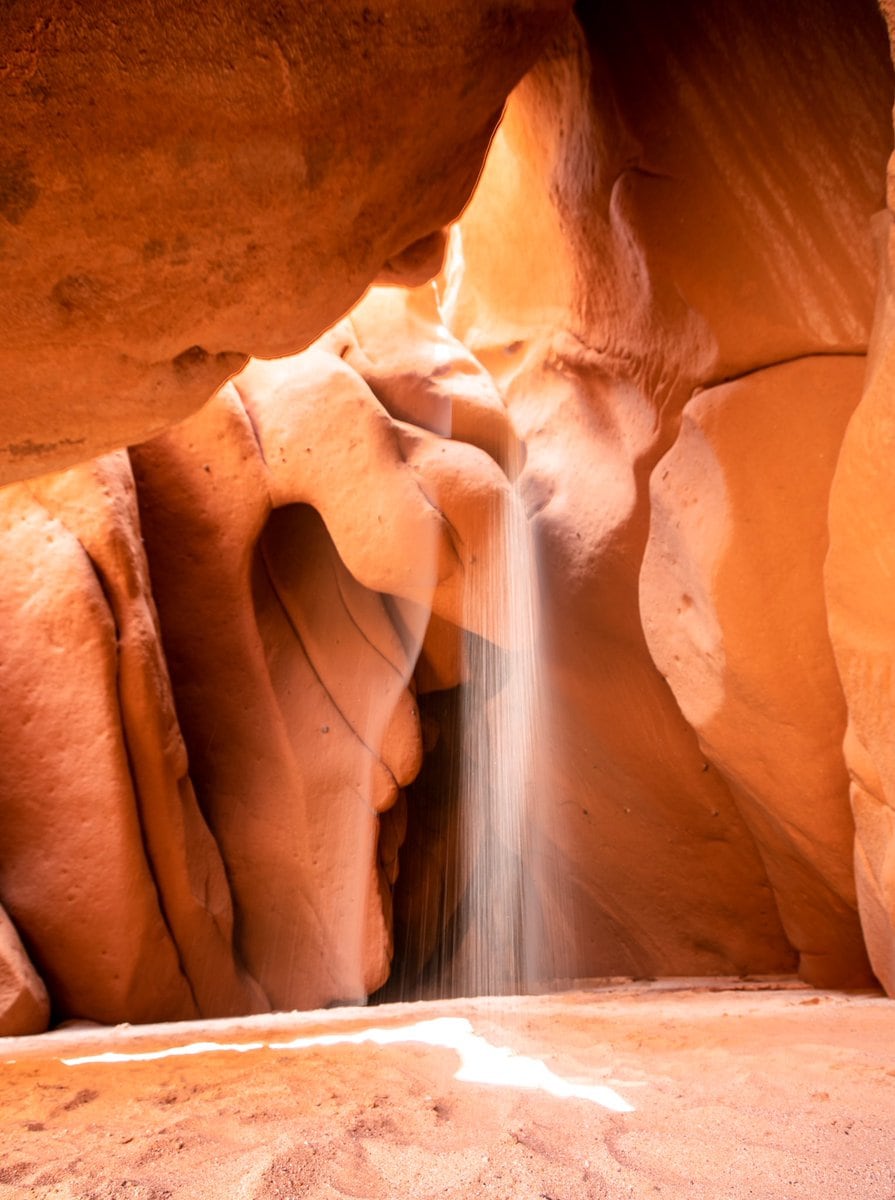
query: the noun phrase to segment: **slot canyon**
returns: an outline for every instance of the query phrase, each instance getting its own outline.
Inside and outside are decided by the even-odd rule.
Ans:
[[[3,276],[0,447],[0,1196],[105,1198],[448,1197],[895,1198],[895,322],[891,0],[620,0],[310,0],[5,1],[0,13],[0,268]],[[473,1052],[540,1067],[540,1081],[496,1086],[470,1065]]]

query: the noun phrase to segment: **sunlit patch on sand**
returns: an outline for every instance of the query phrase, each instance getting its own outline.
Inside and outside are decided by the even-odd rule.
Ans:
[[[312,1047],[370,1043],[380,1045],[419,1043],[454,1050],[460,1056],[460,1066],[453,1077],[464,1082],[542,1091],[560,1098],[574,1098],[589,1101],[616,1112],[632,1112],[634,1107],[610,1087],[569,1081],[553,1073],[543,1061],[516,1053],[509,1047],[494,1045],[475,1032],[466,1018],[445,1017],[422,1021],[411,1025],[368,1029],[348,1034],[332,1034],[296,1038],[289,1041],[230,1043],[200,1042],[158,1050],[128,1053],[112,1052],[61,1060],[68,1066],[104,1063],[142,1062],[174,1057],[231,1051],[239,1053],[269,1049],[278,1051],[307,1049]]]

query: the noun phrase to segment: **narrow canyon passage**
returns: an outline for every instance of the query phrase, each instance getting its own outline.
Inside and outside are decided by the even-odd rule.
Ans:
[[[380,1000],[538,991],[606,977],[793,976],[822,988],[895,989],[891,549],[890,212],[884,207],[893,82],[884,21],[870,0],[684,4],[672,16],[655,1],[507,4],[454,25],[427,12],[360,10],[346,2],[286,46],[267,18],[253,23],[227,93],[234,30],[202,31],[178,17],[170,55],[154,58],[147,25],[127,72],[110,62],[104,8],[83,25],[21,5],[4,18],[15,53],[3,86],[11,149],[0,168],[1,254],[8,265],[10,370],[0,520],[3,709],[0,728],[0,1034],[33,1034],[71,1018],[108,1024],[234,1016]],[[119,105],[105,150],[70,102],[91,91],[79,74],[60,93],[59,71],[94,54]],[[160,98],[180,91],[200,93],[182,131]],[[438,83],[416,115],[398,100],[431,75]],[[372,98],[370,52],[399,72]],[[31,119],[46,133],[40,151],[15,147]],[[113,156],[145,167],[145,185],[109,165]],[[368,97],[355,134],[343,132],[358,95]],[[210,196],[228,196],[229,243]],[[158,127],[133,117],[141,93]],[[34,284],[38,247],[51,288]]]
[[[645,1200],[894,1200],[895,1005],[895,332],[893,300],[891,0],[493,0],[130,0],[6,0],[0,7],[0,989],[0,1200]]]

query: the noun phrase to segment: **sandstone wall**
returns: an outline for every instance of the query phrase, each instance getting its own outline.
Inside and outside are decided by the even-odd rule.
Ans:
[[[474,0],[375,2],[364,0],[210,0],[136,0],[124,11],[116,0],[74,6],[67,0],[15,0],[0,7],[0,256],[4,285],[0,332],[4,355],[0,394],[0,482],[33,476],[148,437],[197,409],[248,356],[294,354],[347,311],[376,276],[419,283],[438,269],[444,227],[467,200],[507,93],[533,60],[552,24],[570,7],[571,0]]]
[[[178,17],[165,55],[139,25],[123,72],[110,66],[111,6],[99,5],[88,27],[24,1],[6,11],[12,67],[2,78],[9,152],[0,164],[0,253],[9,269],[3,343],[10,348],[0,508],[0,680],[0,1033],[32,1032],[61,1017],[139,1021],[359,1001],[390,977],[396,939],[402,985],[428,987],[464,884],[455,859],[456,690],[463,681],[463,591],[487,571],[493,514],[517,473],[538,543],[548,714],[539,738],[544,772],[534,812],[531,881],[543,934],[537,977],[798,972],[817,985],[895,987],[895,838],[892,709],[892,231],[884,193],[893,83],[883,24],[870,2],[713,3],[597,5],[464,6],[438,17],[415,3],[371,24],[373,7],[313,6],[314,29],[284,46],[272,9],[232,7],[210,32]],[[180,425],[141,441],[195,407],[246,355],[302,348],[344,312],[376,274],[417,285],[442,261],[442,227],[462,206],[506,90],[554,23],[548,52],[514,92],[473,200],[455,230],[438,288],[376,289],[302,354],[250,363]],[[149,121],[138,108],[169,113],[190,78],[190,120]],[[53,475],[35,474],[126,442],[140,441]],[[469,633],[500,644],[500,618]],[[47,136],[21,145],[28,121]],[[334,136],[320,149],[322,113]]]
[[[541,543],[553,715],[551,776],[541,821],[555,860],[544,868],[546,896],[564,878],[575,917],[567,947],[553,945],[554,974],[797,969],[813,982],[862,985],[873,979],[860,932],[863,917],[875,970],[884,974],[892,941],[885,802],[864,757],[856,768],[855,716],[839,683],[847,645],[831,602],[832,646],[823,583],[831,483],[836,473],[829,583],[837,571],[844,594],[884,613],[845,565],[849,554],[885,572],[874,546],[882,538],[885,486],[870,474],[852,501],[847,549],[835,543],[845,504],[843,476],[853,449],[876,286],[871,220],[882,205],[892,86],[884,30],[872,5],[688,5],[669,10],[644,0],[611,11],[588,5],[514,95],[475,198],[460,224],[444,285],[450,326],[495,374],[529,454],[523,479]],[[874,537],[858,534],[858,514],[873,490]],[[858,821],[858,896],[852,863],[855,817]],[[849,661],[853,677],[884,673]]]
[[[829,629],[847,705],[847,725],[844,746],[856,832],[855,867],[858,899],[867,946],[875,972],[891,996],[895,994],[895,767],[892,719],[893,545],[895,493],[889,468],[895,427],[895,322],[893,318],[893,270],[895,266],[895,233],[892,222],[895,195],[891,158],[887,175],[887,207],[875,222],[880,271],[877,305],[861,400],[854,412],[842,444],[831,491],[829,514],[830,544],[825,569]],[[895,28],[895,9],[888,0],[881,3],[891,42]]]
[[[406,819],[404,789],[419,772],[423,749],[413,673],[439,687],[455,685],[460,675],[456,642],[463,592],[488,561],[490,529],[485,517],[510,486],[496,461],[482,448],[425,429],[427,405],[450,418],[455,391],[459,418],[505,449],[511,435],[492,381],[439,323],[431,287],[409,304],[397,293],[376,294],[324,344],[295,358],[251,363],[191,419],[151,442],[54,476],[7,486],[0,495],[2,549],[9,566],[0,589],[0,614],[8,634],[0,667],[4,686],[0,893],[5,907],[0,977],[4,1033],[32,1032],[48,1021],[47,983],[55,1014],[116,1023],[360,1002],[388,978],[392,954],[391,896]],[[364,331],[373,309],[377,336]]]

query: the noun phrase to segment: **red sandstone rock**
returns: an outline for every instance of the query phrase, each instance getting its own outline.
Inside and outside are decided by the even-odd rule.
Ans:
[[[775,410],[795,425],[779,433],[766,399],[762,412],[772,457],[797,508],[801,538],[787,618],[810,620],[799,642],[811,658],[802,674],[773,663],[784,629],[765,630],[754,592],[722,607],[712,594],[702,622],[741,674],[720,670],[702,636],[671,684],[683,699],[683,716],[642,640],[638,577],[649,528],[648,475],[677,436],[679,414],[697,390],[773,363],[805,355],[861,352],[871,323],[875,269],[869,233],[890,141],[891,69],[872,5],[685,5],[672,11],[645,0],[619,9],[582,10],[587,41],[570,29],[515,93],[447,266],[443,292],[449,326],[495,375],[529,455],[522,478],[542,548],[542,593],[550,641],[548,683],[556,708],[544,822],[554,861],[545,865],[543,895],[561,897],[563,880],[574,913],[564,946],[559,906],[547,911],[547,927],[559,942],[551,973],[691,970],[784,968],[791,959],[774,911],[778,905],[807,977],[866,980],[850,878],[850,826],[839,747],[844,713],[826,642],[820,584],[826,495],[840,431],[857,395],[860,362],[818,368],[816,387],[830,409],[802,441],[825,455],[788,481],[784,464],[817,400],[793,372]],[[681,451],[679,472],[706,508],[708,519],[677,544],[654,532],[667,576],[704,576],[728,549],[729,593],[739,572],[758,571],[747,487],[763,479],[761,458],[750,469],[728,441],[721,460],[738,489],[729,549],[713,540],[711,520],[729,521],[693,436]],[[664,671],[672,650],[659,647],[656,630],[673,628],[677,604],[655,575],[644,584],[643,616]],[[718,688],[728,706],[717,744],[701,744],[683,717],[718,709]],[[789,746],[765,744],[774,720],[804,722]],[[758,489],[755,514],[773,528],[772,497]],[[761,447],[746,415],[736,415],[744,446]],[[769,551],[782,559],[786,543],[780,533]],[[738,696],[740,679],[762,687]]]
[[[821,573],[827,548],[827,497],[845,426],[860,396],[864,358],[824,356],[784,364],[699,393],[686,407],[677,440],[652,473],[650,535],[641,572],[640,601],[649,648],[709,760],[727,782],[760,849],[787,936],[800,955],[800,975],[812,983],[861,987],[872,983],[858,918],[852,859],[854,831],[842,745],[847,713],[828,637]]]
[[[540,560],[545,662],[546,726],[538,747],[544,763],[543,802],[536,812],[537,880],[545,927],[539,976],[653,975],[685,970],[704,974],[723,962],[725,970],[771,972],[787,968],[789,955],[751,836],[723,779],[711,768],[649,655],[637,610],[637,574],[648,518],[642,463],[653,450],[655,432],[645,397],[631,386],[554,349],[546,363],[535,351],[507,389],[510,411],[529,452],[520,484],[530,495]]]
[[[238,948],[275,1007],[306,1007],[364,996],[386,980],[391,955],[390,884],[394,879],[404,814],[400,792],[418,773],[422,751],[415,699],[408,685],[425,626],[401,619],[430,607],[456,625],[464,580],[474,573],[489,498],[507,488],[504,475],[485,453],[391,419],[360,376],[333,354],[317,349],[290,360],[252,363],[190,421],[132,452],[155,593],[198,796],[224,857],[236,903]],[[395,607],[380,592],[399,597],[412,608]]]
[[[510,425],[502,399],[492,378],[468,349],[445,328],[438,309],[435,285],[412,290],[375,287],[325,339],[362,376],[391,416],[455,440],[478,446],[507,469],[511,464],[518,469],[518,458],[523,452]]]
[[[635,376],[672,403],[694,381],[702,385],[818,349],[863,350],[873,310],[876,269],[868,219],[883,203],[883,178],[889,145],[892,75],[883,30],[872,0],[778,6],[770,0],[732,6],[722,0],[668,9],[656,0],[637,0],[622,7],[582,6],[583,36],[560,38],[517,90],[493,146],[483,180],[461,225],[465,259],[476,271],[453,296],[457,332],[491,366],[490,357],[537,331],[569,330],[593,351],[608,371]]]
[[[848,708],[845,756],[851,783],[851,799],[856,827],[855,866],[861,918],[871,963],[890,995],[895,995],[895,759],[892,730],[895,617],[893,607],[895,496],[891,468],[895,439],[895,324],[891,281],[895,250],[890,213],[885,214],[880,228],[884,275],[863,396],[848,426],[833,481],[829,514],[830,542],[825,575],[830,634]]]
[[[519,471],[525,450],[516,437],[493,379],[473,355],[443,325],[434,285],[417,289],[373,288],[351,314],[325,337],[322,343],[337,353],[359,373],[392,417],[451,439],[481,448],[511,475]],[[463,678],[461,626],[469,621],[470,613],[462,614],[462,603],[451,607],[452,621],[437,612],[421,619],[426,632],[415,671],[416,684],[423,692],[455,686]],[[506,635],[501,628],[493,628],[489,635],[499,641]],[[420,614],[408,613],[407,620],[420,620]],[[407,611],[399,596],[392,603]],[[486,499],[480,516],[491,508]],[[481,544],[485,536],[480,532],[475,537]],[[446,449],[434,442],[440,454]]]
[[[507,93],[530,63],[570,0],[501,0],[499,4],[324,0],[242,0],[229,4],[139,0],[126,11],[108,0],[76,7],[63,0],[18,0],[0,11],[4,64],[0,80],[0,247],[5,281],[0,336],[5,351],[0,410],[0,480],[34,475],[149,436],[198,407],[248,356],[295,353],[346,312],[378,274],[418,283],[438,270],[444,225],[457,215],[470,192]]]
[[[5,702],[0,719],[2,805],[0,809],[0,899],[24,937],[50,990],[56,1013],[112,1022],[185,1017],[204,1012],[225,1014],[267,1007],[263,995],[235,964],[232,951],[232,912],[223,866],[193,797],[163,661],[137,521],[133,481],[123,452],[56,476],[5,488],[0,495],[0,534],[6,566],[0,591],[0,620],[5,631],[1,673]]]
[[[11,922],[5,912],[0,907],[0,1036],[6,1037],[40,1033],[47,1028],[50,1012],[48,995],[43,982],[37,974]]]

